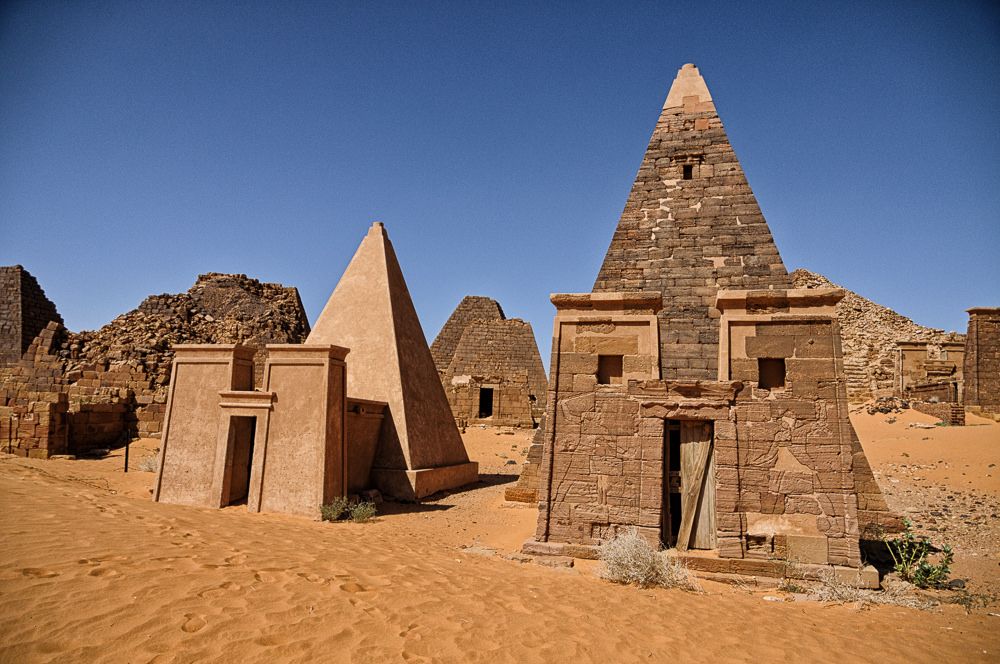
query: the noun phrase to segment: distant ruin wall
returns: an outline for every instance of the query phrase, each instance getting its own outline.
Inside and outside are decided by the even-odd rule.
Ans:
[[[50,321],[63,322],[54,304],[49,300],[35,278],[20,265],[0,267],[0,366],[18,361],[36,336]]]
[[[963,406],[957,403],[939,402],[919,402],[915,401],[910,403],[911,408],[917,411],[930,415],[939,419],[945,424],[951,426],[963,426],[965,423],[965,411]]]
[[[203,274],[186,294],[149,296],[137,309],[119,317],[98,331],[75,333],[66,331],[59,322],[49,322],[17,361],[0,369],[0,426],[0,447],[24,455],[47,456],[109,447],[129,437],[158,437],[162,429],[173,354],[171,346],[178,343],[241,343],[258,348],[255,364],[262,368],[266,358],[265,343],[302,343],[310,328],[296,288],[258,282],[243,275]],[[43,427],[31,414],[44,411],[49,425]]]
[[[1000,413],[1000,308],[975,308],[967,310],[970,316],[966,342],[965,363],[965,404],[991,413]]]
[[[836,305],[841,332],[848,399],[852,402],[861,402],[883,396],[890,396],[898,392],[897,364],[898,360],[897,342],[902,340],[938,344],[964,341],[964,335],[918,325],[908,318],[846,289],[846,296]],[[822,275],[798,268],[791,275],[794,288],[842,288]]]

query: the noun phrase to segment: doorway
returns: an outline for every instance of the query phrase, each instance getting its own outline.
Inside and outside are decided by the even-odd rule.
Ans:
[[[494,389],[490,387],[480,387],[479,394],[479,399],[478,418],[483,419],[492,417],[494,408]]]
[[[250,416],[232,416],[230,421],[228,445],[230,452],[230,462],[227,471],[229,478],[228,484],[229,488],[225,501],[225,505],[245,504],[248,498],[256,428],[256,417]]]
[[[665,545],[674,546],[681,550],[694,549],[715,549],[717,544],[715,509],[715,475],[712,445],[713,435],[713,424],[706,421],[666,420],[664,427],[663,490],[661,524],[661,538]]]

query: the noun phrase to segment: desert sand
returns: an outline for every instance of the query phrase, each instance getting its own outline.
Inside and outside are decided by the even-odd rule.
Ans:
[[[0,467],[0,662],[278,662],[630,662],[634,661],[995,662],[1000,656],[1000,609],[996,603],[968,609],[945,602],[930,610],[883,606],[860,610],[854,606],[796,600],[772,589],[701,581],[705,592],[623,587],[599,579],[597,563],[582,561],[572,568],[555,568],[504,558],[534,532],[535,508],[503,502],[504,483],[515,479],[532,432],[471,428],[464,437],[472,459],[479,461],[485,481],[468,491],[439,496],[421,505],[385,504],[378,519],[366,524],[317,522],[290,516],[247,513],[240,507],[212,510],[153,503],[148,496],[154,473],[135,470],[123,474],[121,450],[99,460],[31,460],[2,455]],[[870,416],[861,412],[851,415],[892,506],[906,512],[938,541],[959,537],[954,576],[967,578],[970,591],[984,593],[1000,588],[1000,555],[995,507],[1000,491],[994,464],[1000,457],[1000,424],[970,418],[971,427],[914,427],[936,421],[919,413]],[[969,506],[948,516],[927,499],[935,495]],[[132,445],[133,464],[153,454],[158,441],[144,440]]]

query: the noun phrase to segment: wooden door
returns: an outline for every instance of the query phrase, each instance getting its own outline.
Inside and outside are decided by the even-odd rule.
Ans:
[[[677,549],[684,550],[689,548],[702,549],[713,549],[717,547],[716,530],[714,461],[712,451],[712,422],[684,421],[681,425],[680,465],[681,469],[681,520],[677,540]]]

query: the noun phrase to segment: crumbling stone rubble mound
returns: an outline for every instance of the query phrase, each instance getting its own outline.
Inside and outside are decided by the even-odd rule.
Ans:
[[[897,397],[880,397],[873,402],[866,405],[866,410],[870,415],[879,414],[899,413],[911,407],[907,400]]]
[[[124,362],[146,368],[158,385],[168,384],[172,345],[183,343],[238,343],[259,347],[269,343],[301,343],[309,333],[310,327],[296,288],[270,283],[264,283],[241,274],[208,273],[199,276],[194,286],[185,293],[149,296],[134,310],[118,317],[99,330],[68,334],[58,351],[58,356],[65,361],[67,370],[84,369],[89,365],[105,365]]]
[[[0,367],[0,435],[5,435],[12,452],[42,457],[69,452],[80,453],[113,445],[128,436],[157,437],[162,428],[175,343],[238,343],[258,348],[255,360],[256,382],[259,386],[268,343],[302,343],[311,329],[296,288],[257,281],[242,274],[202,274],[186,293],[149,296],[134,310],[120,316],[98,330],[75,333],[66,330],[58,320],[52,320],[36,337],[20,360]]]
[[[845,288],[846,296],[836,305],[840,324],[848,397],[851,402],[863,402],[881,396],[891,395],[894,388],[896,342],[901,340],[922,341],[934,343],[964,341],[965,335],[922,326],[888,308],[867,299]],[[794,288],[843,288],[822,275],[798,268],[791,275]]]

